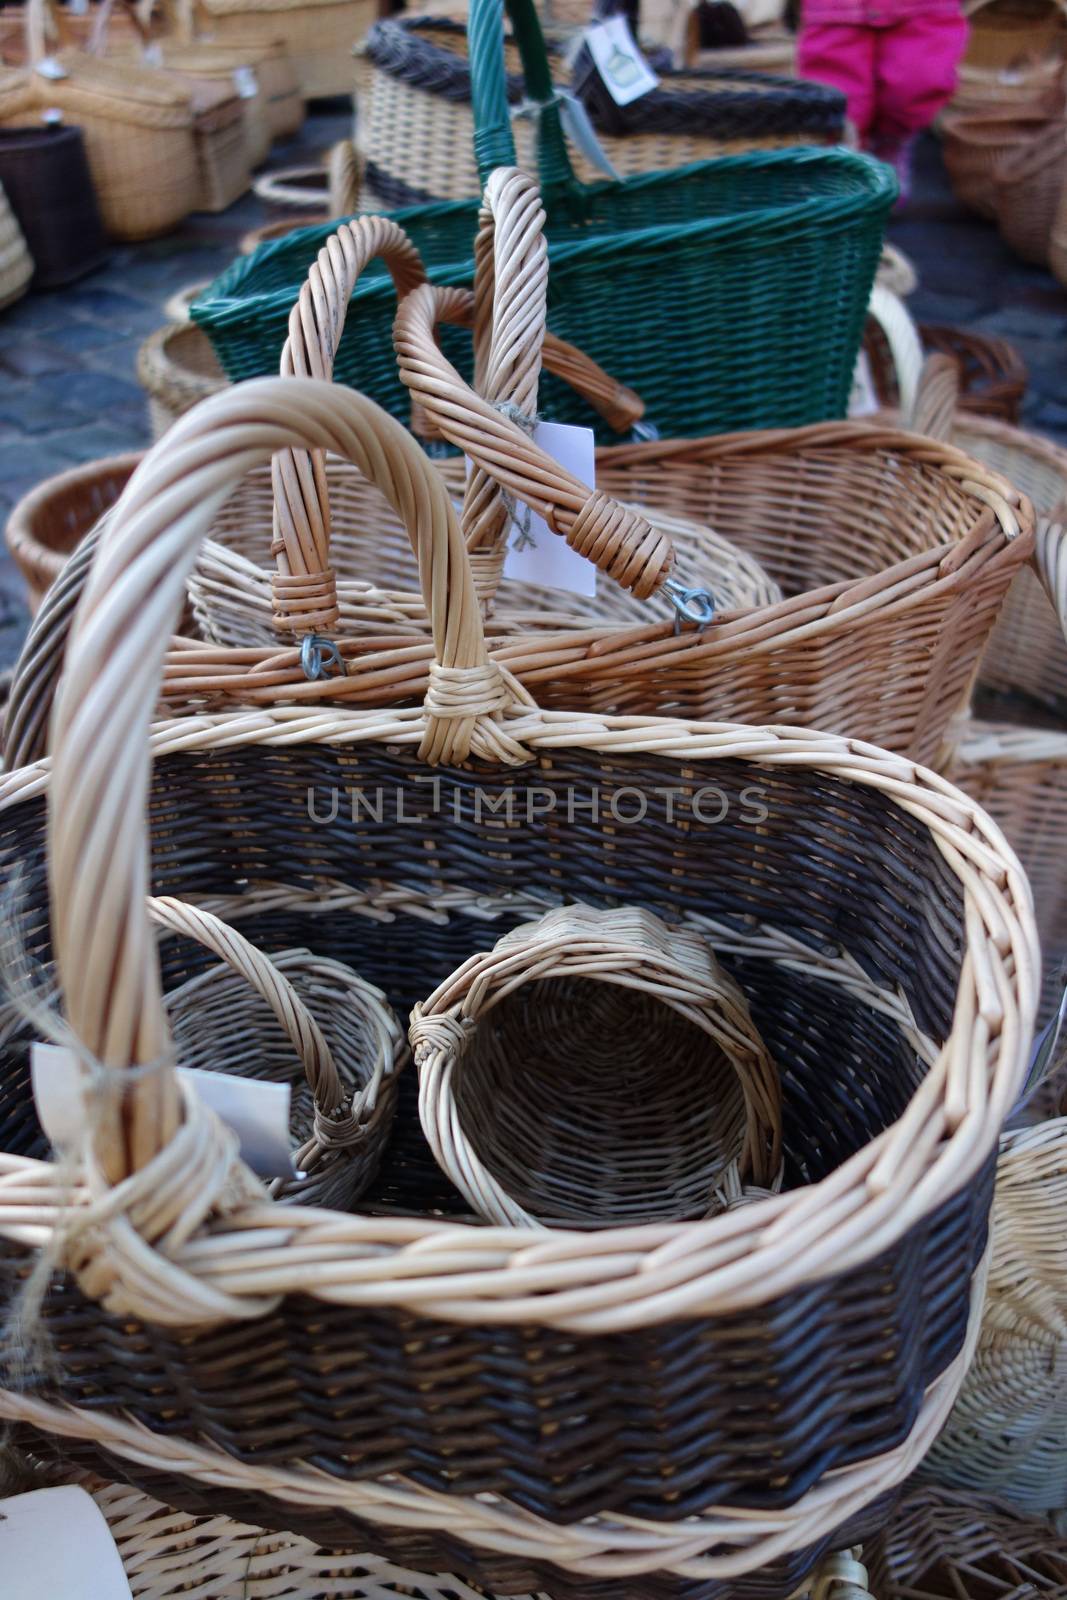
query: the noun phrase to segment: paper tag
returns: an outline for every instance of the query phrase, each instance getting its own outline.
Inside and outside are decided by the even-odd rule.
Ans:
[[[254,69],[250,66],[242,66],[234,69],[233,78],[235,87],[240,97],[247,99],[255,98],[259,91],[258,81]]]
[[[159,42],[150,42],[143,47],[142,60],[148,65],[154,67],[162,67],[164,63],[162,48]]]
[[[3,1574],[3,1600],[126,1600],[131,1600],[131,1592],[119,1552],[103,1514],[88,1492],[73,1485],[34,1491],[0,1501],[0,1570]]]
[[[616,104],[625,106],[657,87],[659,81],[647,63],[634,39],[625,16],[616,15],[586,28],[584,37],[602,80]]]
[[[875,387],[871,365],[866,351],[861,349],[857,359],[848,406],[848,417],[861,417],[877,413],[881,408]]]
[[[67,9],[70,15],[82,17],[89,14],[90,7],[89,0],[68,0]]]
[[[64,80],[68,77],[67,71],[63,65],[53,57],[48,56],[41,59],[36,65],[35,71],[41,76],[52,81]]]
[[[520,503],[517,509],[517,524],[512,526],[503,572],[504,577],[592,598],[596,593],[597,568],[595,564],[572,549],[563,537],[552,532],[541,517],[530,511]],[[593,430],[584,427],[545,422],[539,422],[533,433],[533,442],[581,482],[593,489],[595,482],[595,440]]]
[[[238,1135],[241,1157],[261,1178],[291,1178],[294,1174],[290,1135],[291,1085],[179,1067],[179,1078],[193,1086],[203,1101]],[[31,1050],[31,1073],[34,1097],[42,1127],[54,1146],[61,1149],[73,1145],[84,1132],[83,1069],[75,1054],[66,1047],[36,1041]]]

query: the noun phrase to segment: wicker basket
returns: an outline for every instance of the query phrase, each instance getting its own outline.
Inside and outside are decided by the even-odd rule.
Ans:
[[[0,115],[6,123],[35,124],[45,112],[54,111],[81,129],[105,229],[114,237],[126,240],[148,239],[173,229],[197,204],[200,183],[194,135],[194,112],[191,93],[159,71],[132,62],[103,60],[69,45],[50,55],[45,53],[46,25],[50,10],[48,0],[26,0],[27,29],[34,69],[30,74],[32,107],[7,113],[0,103]]]
[[[145,890],[225,899],[218,913],[272,945],[284,927],[322,955],[345,959],[406,1007],[478,942],[465,907],[507,929],[555,899],[641,906],[692,927],[725,918],[747,949],[730,964],[782,1073],[788,1190],[702,1222],[584,1233],[485,1228],[458,1218],[416,1161],[391,1164],[357,1216],[266,1206],[194,1099],[180,1099],[166,1067],[135,1076],[136,1094],[107,1096],[73,1172],[20,1153],[0,1157],[0,1234],[9,1293],[35,1259],[27,1237],[58,1247],[66,1270],[43,1290],[39,1316],[64,1366],[0,1397],[0,1413],[159,1486],[211,1485],[212,1506],[319,1531],[321,1542],[419,1553],[417,1565],[565,1596],[675,1595],[717,1600],[742,1577],[753,1600],[795,1589],[821,1551],[868,1537],[941,1425],[969,1359],[998,1129],[1019,1089],[1029,1052],[1038,955],[1024,878],[993,825],[946,781],[875,748],[804,731],[542,714],[488,661],[458,523],[446,489],[399,425],[359,396],[312,379],[278,379],[223,392],[183,419],[146,461],[107,528],[64,663],[52,763],[7,776],[0,788],[3,866],[23,869],[14,938],[45,967],[52,937],[69,1028],[90,1060],[158,1062],[164,1035],[157,973],[146,964]],[[180,612],[184,575],[226,489],[282,447],[342,453],[379,478],[417,526],[439,663],[425,707],[369,713],[314,708],[178,720],[147,733],[167,637]],[[667,823],[660,788],[687,794],[711,781],[733,802],[757,783],[768,814],[759,827]],[[446,800],[410,827],[329,817],[329,786],[430,797],[435,776]],[[527,794],[530,779],[550,795],[598,790],[607,810],[570,828],[556,807],[537,825],[473,809],[474,795]],[[653,800],[639,835],[623,836],[607,802],[632,787]],[[150,796],[156,859],[149,872],[141,812],[106,804],[107,785],[121,781],[122,795]],[[80,1225],[68,1251],[58,1233],[74,1182]],[[887,988],[913,1020],[904,1028],[874,998]],[[107,636],[107,673],[93,668],[101,628]],[[839,981],[818,976],[836,952]],[[46,873],[56,888],[49,935]],[[386,1181],[391,1214],[374,1213]]]
[[[941,1600],[945,1595],[967,1596],[969,1600],[1035,1600],[1062,1596],[1067,1582],[1067,1543],[1053,1532],[1047,1521],[1015,1516],[996,1503],[926,1485],[910,1490],[885,1531],[863,1548],[870,1569],[872,1592],[882,1600]]]
[[[205,83],[194,90],[195,138],[200,177],[199,209],[211,212],[223,212],[247,191],[251,183],[246,122],[242,99],[223,83],[213,86]]]
[[[650,421],[666,436],[694,435],[740,427],[794,425],[845,412],[885,217],[895,189],[886,167],[844,150],[769,151],[725,158],[666,173],[581,189],[572,182],[554,105],[542,117],[542,153],[551,267],[551,327],[643,397]],[[194,308],[194,317],[208,332],[231,379],[274,371],[292,301],[327,234],[301,231],[237,262]],[[400,418],[408,412],[388,343],[394,307],[389,285],[380,279],[359,286],[357,313],[338,352],[335,371],[341,382],[353,381]],[[477,204],[455,202],[398,214],[431,271],[450,283],[471,282]],[[477,0],[490,12],[486,48],[500,47],[499,75],[483,74],[486,168],[514,165],[502,62],[501,0]],[[544,411],[558,421],[595,425],[598,419],[565,385],[545,385]],[[604,297],[603,261],[612,260],[612,297]],[[654,297],[661,314],[650,320],[646,310]],[[534,70],[538,48],[526,37]],[[516,0],[525,22],[535,21]],[[756,367],[767,381],[753,382]]]
[[[169,935],[194,942],[219,960],[168,989],[163,1001],[178,1060],[181,1066],[293,1085],[290,1116],[294,1175],[272,1181],[271,1195],[288,1202],[346,1208],[372,1183],[380,1164],[396,1107],[397,1076],[408,1055],[403,1033],[380,992],[343,965],[296,949],[267,957],[234,928],[210,912],[172,898],[150,900],[151,920]]]
[[[962,203],[988,219],[995,220],[997,213],[996,168],[1009,152],[1026,151],[1047,129],[1050,118],[1046,112],[1034,110],[1028,114],[998,115],[953,115],[944,119],[941,126],[942,151],[946,168],[955,194]]]
[[[35,612],[42,598],[81,539],[116,502],[140,457],[133,454],[74,467],[32,490],[12,510],[5,529],[6,544],[27,585],[30,608]]]
[[[182,415],[201,400],[225,386],[226,380],[207,337],[192,323],[172,323],[149,336],[140,347],[137,360],[137,376],[147,393],[152,437],[158,439]]]
[[[1048,266],[1052,232],[1067,174],[1067,121],[1057,119],[1029,144],[1007,151],[998,161],[994,170],[996,216],[1001,235],[1012,250],[1024,260],[1043,266]]]
[[[195,15],[203,34],[219,42],[245,48],[252,43],[274,46],[281,41],[295,72],[301,95],[307,99],[346,94],[351,90],[351,53],[380,13],[377,0],[283,0],[196,0]]]
[[[1049,244],[1049,268],[1061,284],[1067,285],[1067,183],[1061,189],[1060,197],[1054,218]]]
[[[1067,1262],[1062,1224],[1067,1182],[1067,1119],[1058,1118],[1005,1134],[1002,1141],[992,1219],[992,1258],[988,1296],[977,1353],[952,1415],[929,1460],[929,1474],[951,1487],[988,1495],[1033,1515],[1067,1511]]]
[[[475,118],[466,30],[460,23],[417,17],[392,19],[375,24],[357,61],[358,144],[370,186],[386,205],[397,207],[477,195],[481,187],[474,149]],[[736,72],[694,72],[661,74],[660,87],[622,111],[606,96],[585,51],[575,65],[575,81],[608,160],[620,176],[629,177],[741,151],[836,142],[843,132],[844,100],[835,90]],[[521,116],[515,123],[518,164],[529,172],[537,171],[536,125]],[[515,108],[525,96],[516,45],[508,46],[508,102]],[[604,174],[576,151],[574,167],[582,181],[592,182]]]
[[[214,34],[205,41],[197,39],[197,22],[207,20],[197,16],[195,0],[179,0],[173,8],[173,29],[184,45],[211,42],[211,38],[224,37],[225,46],[254,70],[272,138],[287,139],[299,132],[305,120],[305,104],[296,68],[283,40],[255,27],[243,31],[239,25],[225,29],[224,35]]]
[[[0,183],[0,308],[10,305],[21,298],[26,293],[34,271],[34,265],[25,238]]]
[[[18,220],[34,262],[34,286],[44,289],[61,287],[97,269],[107,258],[108,252],[81,132],[75,128],[43,126],[22,128],[0,127],[0,179]]]
[[[1011,342],[966,328],[920,322],[917,331],[924,350],[952,357],[958,369],[958,409],[969,416],[975,415],[1017,424],[1028,381],[1027,367]],[[875,387],[880,402],[887,407],[896,407],[900,401],[899,385],[891,349],[876,319],[870,318],[863,344],[870,360]],[[1017,486],[1038,502],[1025,480]],[[981,458],[981,450],[962,446]]]
[[[582,1227],[677,1221],[714,1214],[745,1196],[750,1184],[763,1194],[781,1188],[781,1094],[777,1070],[753,1022],[744,993],[722,968],[705,940],[687,929],[670,928],[646,910],[629,907],[608,911],[570,904],[514,929],[486,953],[473,956],[412,1013],[411,1037],[419,1070],[419,1111],[424,1133],[439,1164],[481,1218],[504,1225]]]
[[[232,95],[237,85],[242,115],[247,168],[258,168],[268,157],[274,137],[268,99],[259,81],[254,46],[243,51],[214,44],[198,43],[183,45],[168,41],[159,46],[160,64],[167,74],[188,85],[195,98],[205,89],[216,92],[222,87]]]
[[[1058,92],[1067,52],[1067,29],[1064,0],[969,0],[965,8],[970,24],[968,47],[958,72],[957,89],[952,102],[952,111],[966,115],[1002,111],[1024,112],[1036,107]]]

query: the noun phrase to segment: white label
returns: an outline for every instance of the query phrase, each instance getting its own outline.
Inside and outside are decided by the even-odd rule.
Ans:
[[[0,1501],[0,1570],[3,1574],[3,1600],[118,1600],[131,1600],[131,1592],[120,1555],[102,1512],[86,1491],[73,1485],[39,1490]]]
[[[76,16],[84,16],[88,14],[90,9],[89,0],[68,0],[67,7],[69,14]]]
[[[195,1069],[179,1068],[179,1078],[193,1086],[203,1101],[238,1135],[241,1157],[261,1178],[291,1178],[294,1174],[290,1136],[290,1085]],[[66,1047],[38,1042],[31,1049],[31,1072],[34,1096],[42,1127],[56,1149],[71,1148],[84,1132],[84,1072],[75,1054]]]
[[[242,66],[235,69],[233,75],[234,85],[240,97],[247,99],[255,98],[259,91],[257,78],[254,69],[250,66]]]
[[[520,503],[510,534],[503,572],[505,577],[590,598],[596,595],[597,568],[595,564],[572,549],[563,537],[553,532],[541,518]],[[589,428],[540,421],[533,432],[533,442],[591,490],[595,485],[595,437]]]
[[[151,42],[144,46],[142,55],[145,64],[155,67],[162,67],[164,63],[162,48],[159,42]]]
[[[38,75],[52,81],[67,79],[68,73],[61,63],[53,57],[48,56],[38,62],[35,69]]]
[[[617,15],[590,26],[585,32],[585,38],[601,78],[616,104],[625,106],[657,87],[658,80],[637,46],[625,17]]]
[[[867,416],[878,412],[881,408],[874,382],[871,366],[866,351],[861,349],[853,376],[852,387],[848,407],[848,416],[853,417]]]

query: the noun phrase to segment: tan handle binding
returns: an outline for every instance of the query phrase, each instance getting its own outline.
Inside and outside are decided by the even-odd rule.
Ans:
[[[471,755],[494,762],[521,762],[528,756],[513,728],[520,692],[488,658],[477,600],[458,521],[443,480],[407,431],[363,395],[314,380],[255,380],[221,392],[181,419],[146,457],[110,516],[79,605],[55,709],[48,842],[53,942],[68,1021],[86,1054],[105,1068],[156,1067],[118,1082],[101,1101],[94,1146],[103,1173],[111,1183],[138,1169],[169,1143],[181,1121],[179,1090],[170,1066],[158,960],[145,909],[149,883],[146,813],[151,764],[148,733],[160,686],[164,654],[181,612],[186,580],[215,515],[243,476],[282,450],[327,450],[349,461],[382,491],[412,536],[436,652],[423,709],[382,713],[382,737],[417,745],[427,763],[459,763]]]
[[[331,378],[351,295],[363,270],[372,259],[381,258],[391,272],[399,300],[416,285],[425,282],[425,270],[416,249],[402,229],[385,217],[368,215],[342,226],[326,243],[313,264],[290,318],[289,335],[282,354],[281,373]],[[274,465],[276,579],[274,583],[275,621],[280,629],[297,633],[328,631],[338,622],[336,580],[330,565],[330,512],[323,463],[289,452]],[[643,416],[642,400],[569,343],[551,337],[544,340],[545,365],[572,385],[614,427],[624,432]],[[482,323],[475,342],[488,357],[489,319],[493,311],[491,258],[488,295],[479,314],[477,292],[458,291],[450,304],[449,320],[464,326]],[[525,313],[539,368],[543,320],[543,302],[539,316],[531,304]],[[507,283],[530,288],[529,278],[512,274]],[[531,180],[515,173],[525,190],[537,194]],[[515,318],[507,317],[507,329],[514,334]],[[430,432],[419,418],[418,432]],[[536,374],[531,393],[536,402]],[[514,294],[506,304],[514,310]]]
[[[341,1109],[345,1101],[345,1092],[329,1045],[311,1013],[281,969],[242,934],[214,914],[175,897],[149,897],[149,912],[156,925],[179,936],[193,940],[213,953],[253,988],[270,1008],[291,1043],[303,1070],[318,1111],[329,1115]]]

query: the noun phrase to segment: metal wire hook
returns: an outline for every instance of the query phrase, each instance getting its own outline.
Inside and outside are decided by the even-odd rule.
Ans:
[[[675,631],[679,632],[682,620],[693,622],[703,628],[714,619],[716,610],[714,598],[708,589],[700,587],[686,587],[680,580],[668,579],[664,585],[664,592],[669,596],[676,610]]]
[[[329,677],[346,675],[347,668],[338,646],[335,642],[314,634],[308,634],[302,639],[300,656],[302,670],[309,681],[318,681]]]

